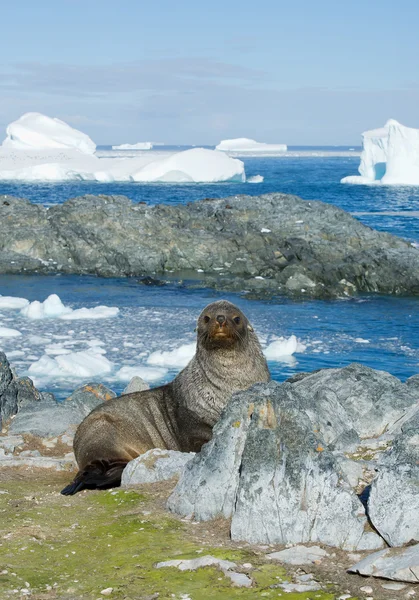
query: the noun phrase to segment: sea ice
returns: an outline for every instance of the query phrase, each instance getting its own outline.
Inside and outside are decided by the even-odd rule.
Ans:
[[[237,138],[235,139],[231,139],[223,140],[216,146],[216,150],[226,152],[241,153],[245,154],[252,153],[273,154],[287,152],[287,145],[283,144],[277,144],[261,143],[249,138]]]
[[[0,296],[0,309],[21,309],[29,304],[29,300],[23,298],[7,296]]]
[[[360,176],[349,176],[342,179],[340,183],[361,184],[419,185],[419,129],[410,128],[402,125],[394,119],[389,119],[382,128],[371,130],[363,133],[363,151],[361,155],[359,170]]]
[[[274,361],[279,361],[281,362],[283,358],[291,356],[295,353],[304,352],[306,346],[298,341],[295,335],[292,335],[288,338],[282,337],[270,343],[264,350],[264,354],[267,360]]]
[[[58,318],[66,320],[91,319],[101,319],[113,317],[117,315],[120,310],[116,307],[99,306],[91,308],[87,308],[73,309],[64,305],[58,295],[52,293],[44,302],[34,301],[23,307],[21,311],[22,315],[35,320],[54,318]]]
[[[8,125],[6,132],[7,136],[2,145],[3,148],[20,149],[49,149],[53,148],[62,149],[66,149],[73,148],[85,154],[92,154],[96,151],[96,146],[92,140],[85,134],[73,128],[63,121],[34,112],[30,112],[24,114],[17,120]]]
[[[21,332],[15,329],[0,326],[0,337],[9,337],[7,338],[21,336],[22,334]]]
[[[196,348],[196,342],[185,344],[171,351],[156,351],[149,355],[147,360],[147,364],[157,366],[172,368],[182,368],[186,366],[195,354]]]
[[[29,376],[34,379],[35,384],[44,379],[68,379],[69,377],[80,378],[88,378],[107,374],[112,371],[113,364],[104,356],[92,350],[85,350],[87,351],[73,352],[63,355],[59,355],[54,358],[45,354],[37,361],[31,364],[28,370]]]
[[[249,183],[261,183],[264,181],[264,177],[260,175],[254,175],[256,176],[251,176],[246,179],[246,182]]]
[[[163,368],[157,368],[149,367],[142,365],[138,365],[136,366],[124,366],[116,373],[115,378],[121,381],[130,381],[134,376],[138,376],[145,380],[145,381],[149,383],[157,381],[162,379],[167,374],[168,370]]]
[[[132,144],[125,144],[111,146],[113,150],[150,150],[153,148],[153,144],[150,142],[138,142],[140,143]]]

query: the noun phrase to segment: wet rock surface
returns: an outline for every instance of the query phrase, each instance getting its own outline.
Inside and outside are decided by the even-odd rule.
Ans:
[[[228,290],[246,290],[258,295],[284,294],[317,297],[332,297],[364,290],[395,294],[419,294],[419,251],[403,240],[389,234],[372,230],[341,209],[319,201],[304,201],[292,195],[273,193],[257,197],[237,196],[221,199],[208,199],[178,206],[133,204],[126,196],[83,196],[49,208],[32,204],[28,200],[0,196],[0,272],[87,273],[105,276],[168,276],[196,277],[196,271],[200,270],[206,285]]]

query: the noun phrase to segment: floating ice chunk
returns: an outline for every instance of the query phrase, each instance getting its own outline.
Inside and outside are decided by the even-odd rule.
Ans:
[[[193,148],[159,160],[155,160],[141,168],[138,172],[131,174],[131,180],[139,182],[159,182],[181,183],[185,182],[206,183],[229,181],[245,182],[245,174],[243,162],[215,151],[201,148]]]
[[[249,138],[236,138],[234,139],[223,140],[216,146],[216,150],[225,152],[244,153],[242,154],[253,153],[262,153],[269,154],[282,153],[287,151],[287,145],[283,144],[277,144],[261,143]]]
[[[58,295],[52,293],[44,302],[34,301],[24,307],[21,311],[22,315],[34,320],[53,318],[58,318],[66,320],[93,319],[103,319],[116,316],[119,312],[119,308],[115,307],[99,306],[91,308],[84,307],[79,309],[73,309],[64,305]]]
[[[152,382],[160,380],[167,374],[168,370],[163,368],[156,368],[148,367],[141,365],[136,366],[127,366],[123,367],[117,372],[115,376],[117,380],[124,381],[130,381],[133,377],[137,376],[143,379],[148,382]]]
[[[178,348],[171,351],[156,351],[149,355],[146,364],[171,368],[184,368],[194,356],[196,349],[196,342],[192,343],[183,345]]]
[[[55,318],[72,312],[72,308],[65,307],[58,295],[52,293],[44,302],[34,301],[32,302],[21,310],[22,315],[34,320],[38,320],[48,318]]]
[[[419,129],[406,127],[391,118],[382,128],[371,130],[363,133],[363,151],[361,155],[359,170],[360,176],[349,176],[342,179],[341,183],[362,184],[368,184],[419,185]]]
[[[66,320],[89,319],[103,319],[110,318],[116,316],[119,312],[119,308],[115,307],[102,306],[98,306],[93,308],[84,308],[76,309],[71,312],[61,315],[60,318]]]
[[[260,175],[254,175],[256,176],[251,176],[246,179],[246,182],[249,183],[260,183],[264,181],[264,177]]]
[[[283,357],[288,357],[293,355],[294,353],[303,352],[305,351],[306,347],[305,345],[298,341],[295,335],[291,335],[289,338],[281,337],[268,345],[264,350],[264,354],[267,360],[276,361],[278,360],[281,361]]]
[[[15,329],[0,326],[0,337],[17,337],[22,335],[23,334],[19,331]]]
[[[48,379],[66,379],[70,377],[81,378],[93,377],[110,373],[112,371],[113,365],[107,358],[98,353],[88,350],[89,351],[73,352],[53,358],[45,354],[38,361],[31,364],[28,370],[29,375],[35,377],[37,381]]]
[[[370,341],[366,339],[361,338],[357,338],[354,340],[356,343],[365,344],[370,344]]]
[[[271,230],[266,228],[262,228],[261,231],[261,233],[270,233],[271,231]]]
[[[59,148],[64,149],[73,148],[85,154],[92,154],[96,151],[96,146],[92,140],[85,134],[73,128],[63,121],[34,112],[30,112],[23,115],[17,120],[8,125],[6,129],[7,138],[3,141],[2,147],[16,149],[44,149]]]
[[[0,309],[21,309],[29,304],[29,300],[24,298],[7,296],[0,296]]]
[[[113,146],[112,147],[113,150],[151,150],[153,147],[153,143],[149,142],[138,142],[140,143],[132,144],[124,144]]]

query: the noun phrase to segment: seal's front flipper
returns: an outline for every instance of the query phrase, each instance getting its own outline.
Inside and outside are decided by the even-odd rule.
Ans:
[[[120,485],[122,472],[128,461],[114,460],[116,461],[104,460],[98,460],[87,465],[83,471],[79,471],[72,483],[65,487],[60,493],[64,495],[72,495],[84,489],[106,489]]]

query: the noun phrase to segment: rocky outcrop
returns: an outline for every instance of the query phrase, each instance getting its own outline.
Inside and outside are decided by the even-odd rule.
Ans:
[[[292,398],[292,384],[280,385],[272,381],[268,384],[258,384],[246,392],[235,394],[225,409],[213,432],[214,437],[186,467],[183,475],[168,501],[168,508],[183,515],[193,515],[196,520],[205,520],[221,516],[231,518],[231,537],[235,540],[243,540],[253,543],[293,543],[318,542],[351,550],[380,548],[384,541],[369,529],[363,506],[348,484],[340,475],[336,460],[306,414]]]
[[[9,418],[17,413],[19,408],[41,400],[42,395],[34,386],[32,380],[26,377],[17,377],[12,370],[5,354],[0,351],[0,432],[3,425]]]
[[[83,196],[49,208],[7,196],[0,197],[0,273],[38,272],[89,273],[104,276],[133,276],[158,274],[162,277],[182,276],[196,279],[196,271],[200,270],[205,285],[228,290],[245,290],[261,295],[282,293],[315,297],[327,297],[353,293],[357,290],[399,294],[404,293],[419,294],[419,251],[408,243],[389,234],[372,230],[336,206],[315,201],[304,201],[294,196],[276,193],[258,197],[240,196],[202,201],[176,206],[134,204],[125,196]]]
[[[376,469],[378,473],[377,477],[373,480],[368,500],[368,510],[371,521],[390,546],[401,546],[410,542],[419,542],[419,413],[404,425],[400,434],[396,437],[390,450],[382,455]],[[419,562],[418,564],[418,581],[419,579]]]
[[[370,576],[412,583],[419,583],[419,544],[405,548],[388,548],[370,555],[350,568],[350,572],[358,573],[365,576]]]

